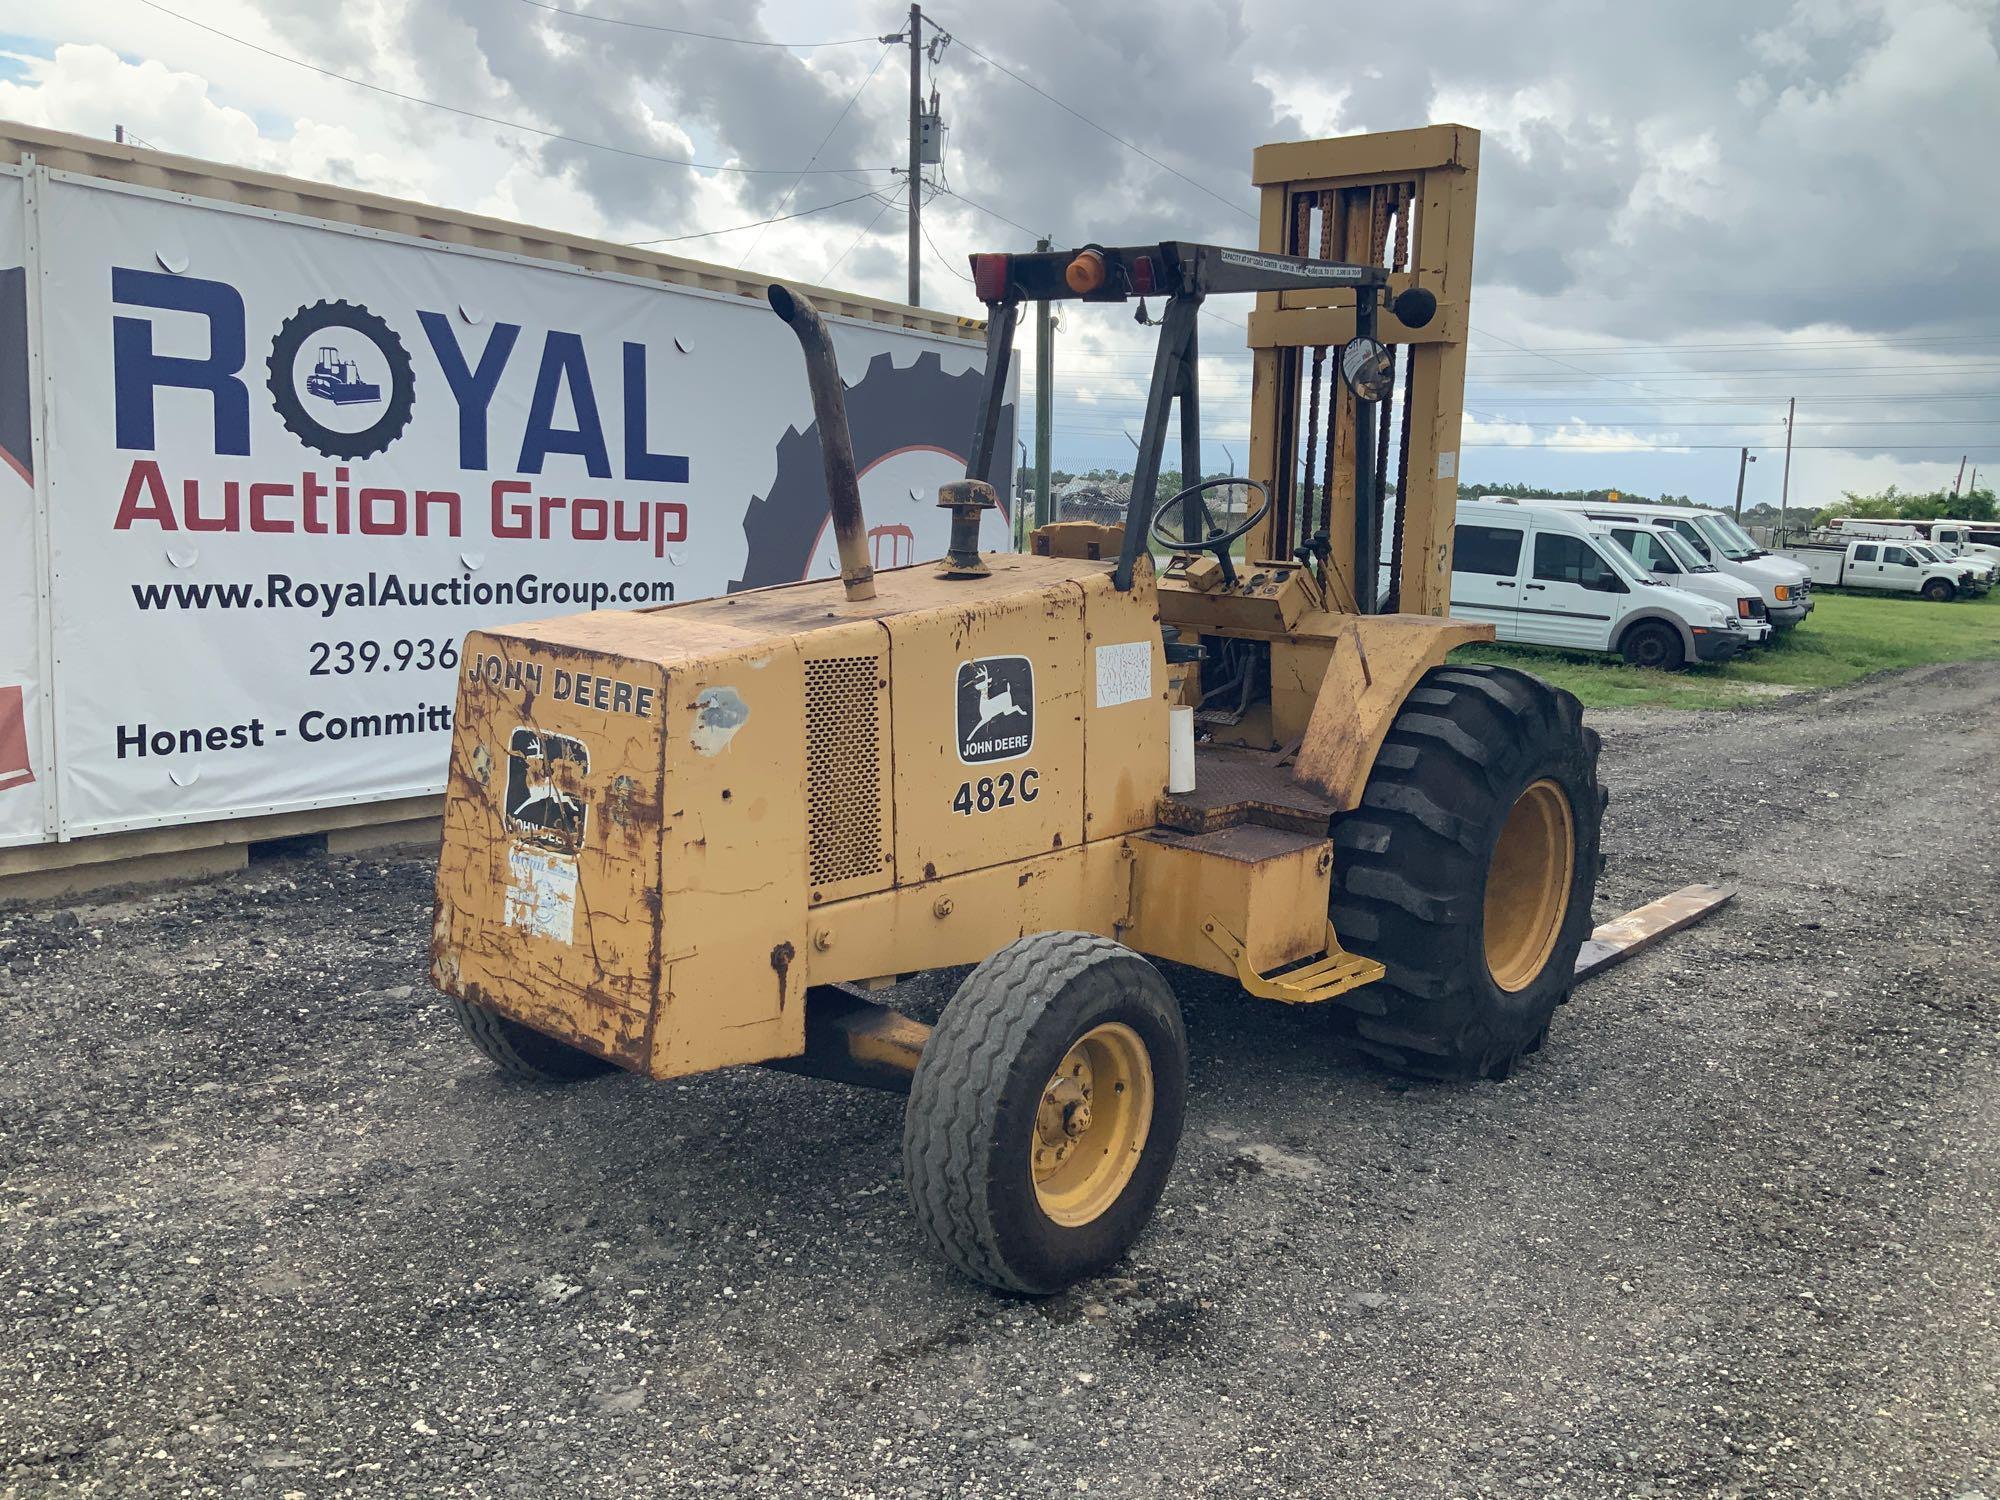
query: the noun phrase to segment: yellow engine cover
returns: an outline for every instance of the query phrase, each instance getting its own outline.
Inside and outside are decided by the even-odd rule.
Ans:
[[[998,555],[987,579],[938,579],[931,564],[878,574],[878,598],[853,605],[834,579],[648,611],[602,613],[472,634],[466,643],[453,745],[433,947],[436,984],[639,1071],[665,1077],[800,1053],[811,924],[849,903],[906,891],[913,910],[925,885],[1150,828],[1167,773],[1167,682],[1150,567],[1125,594],[1111,588],[1109,562]],[[968,951],[926,961],[972,962],[990,952],[991,922],[961,922]],[[1114,893],[1074,924],[1104,930],[1116,919]],[[843,978],[837,953],[813,952],[814,979]]]

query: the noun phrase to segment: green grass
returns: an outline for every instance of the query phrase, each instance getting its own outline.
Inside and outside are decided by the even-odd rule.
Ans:
[[[1544,648],[1490,644],[1459,648],[1453,659],[1494,662],[1520,667],[1576,694],[1586,707],[1659,706],[1696,709],[1759,706],[1788,690],[1836,686],[1880,671],[1950,661],[2000,658],[2000,589],[1984,598],[1941,604],[1909,596],[1821,593],[1808,620],[1766,646],[1721,667],[1697,665],[1679,673],[1631,668],[1603,656]]]

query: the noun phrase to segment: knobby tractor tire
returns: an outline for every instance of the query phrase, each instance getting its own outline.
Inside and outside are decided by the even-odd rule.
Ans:
[[[1148,1221],[1171,1169],[1184,1121],[1188,1045],[1177,1000],[1153,966],[1134,952],[1095,934],[1058,932],[1026,936],[991,956],[969,975],[946,1007],[918,1062],[907,1107],[904,1137],[904,1176],[920,1226],[939,1251],[966,1275],[1005,1292],[1045,1295],[1118,1261]]]
[[[479,1050],[507,1077],[534,1082],[572,1082],[615,1070],[615,1065],[483,1007],[448,995],[449,1002],[463,1030]]]
[[[1679,634],[1672,626],[1658,620],[1644,620],[1634,625],[1627,631],[1620,644],[1621,655],[1628,665],[1663,670],[1675,670],[1685,665],[1686,652]]]
[[[1344,948],[1383,962],[1387,975],[1372,991],[1388,1003],[1383,1017],[1336,1012],[1358,1047],[1407,1072],[1440,1078],[1503,1078],[1522,1055],[1539,1049],[1554,1009],[1568,997],[1578,950],[1592,928],[1592,904],[1601,869],[1600,824],[1607,797],[1597,779],[1599,736],[1582,725],[1578,699],[1530,675],[1500,666],[1468,665],[1433,669],[1406,698],[1375,762],[1357,810],[1334,819],[1335,860],[1330,914]]]

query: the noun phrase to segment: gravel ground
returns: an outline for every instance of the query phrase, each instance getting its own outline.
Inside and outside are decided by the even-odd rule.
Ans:
[[[72,905],[0,908],[0,1270],[0,1495],[629,1496],[675,1492],[859,1495],[2000,1495],[2000,1357],[1995,1290],[2000,1104],[1994,1023],[2000,664],[1937,667],[1748,713],[1599,715],[1612,800],[1605,915],[1696,879],[1741,883],[1735,907],[1579,991],[1542,1051],[1505,1085],[1413,1086],[1330,1048],[1318,1021],[1177,971],[1196,1059],[1188,1134],[1158,1218],[1121,1272],[1042,1304],[998,1299],[953,1277],[917,1243],[898,1179],[899,1099],[752,1069],[662,1086],[624,1077],[562,1090],[508,1086],[460,1039],[423,981],[430,878],[422,860],[286,859],[218,883]],[[926,1014],[945,991],[936,977],[904,992]]]

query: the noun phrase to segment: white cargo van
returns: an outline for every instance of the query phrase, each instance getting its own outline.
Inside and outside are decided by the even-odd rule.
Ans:
[[[1695,507],[1652,506],[1618,502],[1532,500],[1527,503],[1579,512],[1602,524],[1640,523],[1677,532],[1700,556],[1724,574],[1756,588],[1766,604],[1767,616],[1776,629],[1787,629],[1803,620],[1813,607],[1810,571],[1800,563],[1765,552],[1729,517],[1718,511]]]
[[[1662,583],[1716,602],[1736,615],[1752,646],[1765,644],[1773,633],[1764,600],[1748,585],[1726,575],[1701,557],[1675,530],[1630,522],[1620,525],[1604,525],[1596,528],[1624,549],[1640,567]]]
[[[1492,623],[1500,641],[1620,654],[1632,665],[1672,669],[1698,661],[1725,661],[1741,653],[1750,639],[1733,612],[1710,600],[1658,583],[1582,515],[1504,500],[1460,500],[1454,533],[1451,612],[1454,617]]]

